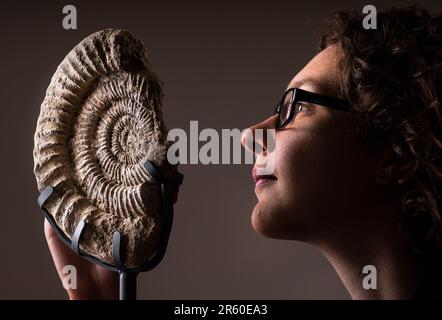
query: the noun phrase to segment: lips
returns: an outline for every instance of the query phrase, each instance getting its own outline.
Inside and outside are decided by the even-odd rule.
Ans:
[[[278,179],[273,175],[261,175],[257,174],[257,170],[255,166],[252,171],[252,176],[256,187],[276,181]]]

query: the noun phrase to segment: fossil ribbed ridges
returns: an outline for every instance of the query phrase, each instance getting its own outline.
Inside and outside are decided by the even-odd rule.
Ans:
[[[102,260],[112,263],[111,242],[113,233],[118,229],[127,240],[124,261],[128,267],[138,266],[153,254],[158,239],[161,222],[161,206],[159,188],[143,167],[143,162],[148,159],[159,165],[163,163],[167,151],[166,131],[161,112],[162,85],[150,68],[145,50],[141,42],[128,32],[120,30],[103,30],[86,38],[67,55],[57,69],[46,92],[46,96],[42,104],[35,135],[34,158],[34,169],[39,191],[52,184],[57,192],[47,201],[46,207],[63,231],[71,238],[80,219],[87,219],[88,223],[81,244],[81,249]],[[169,172],[177,169],[170,167]]]

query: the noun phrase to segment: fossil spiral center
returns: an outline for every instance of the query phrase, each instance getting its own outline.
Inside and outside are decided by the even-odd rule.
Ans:
[[[131,116],[123,116],[117,120],[112,129],[111,138],[111,146],[112,154],[121,162],[127,164],[134,164],[146,153],[144,142],[146,138],[145,131],[137,119],[136,119]]]

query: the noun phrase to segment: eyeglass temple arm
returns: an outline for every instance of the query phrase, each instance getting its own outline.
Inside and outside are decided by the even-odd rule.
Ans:
[[[300,89],[295,89],[295,93],[297,101],[303,101],[312,103],[322,105],[336,109],[347,111],[349,111],[350,107],[347,101],[315,93],[310,92]]]

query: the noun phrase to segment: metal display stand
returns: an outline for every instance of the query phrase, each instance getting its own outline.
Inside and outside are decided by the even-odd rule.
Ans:
[[[80,220],[73,235],[72,240],[70,240],[57,224],[52,216],[44,206],[46,202],[53,194],[55,190],[53,186],[46,187],[41,193],[38,198],[38,204],[45,218],[51,225],[63,243],[69,247],[76,253],[82,257],[107,269],[119,273],[119,300],[136,300],[136,294],[137,290],[136,283],[138,273],[151,270],[157,266],[164,256],[167,246],[171,230],[173,219],[173,202],[170,186],[172,184],[181,184],[183,179],[182,175],[178,174],[175,180],[166,180],[160,173],[154,164],[150,161],[146,160],[143,165],[161,189],[161,194],[163,218],[161,227],[160,236],[156,251],[151,258],[146,261],[143,265],[135,268],[126,268],[122,262],[121,255],[121,244],[123,240],[119,231],[114,231],[112,242],[112,255],[114,264],[112,265],[92,256],[80,249],[80,242],[84,229],[88,222],[87,220]]]

